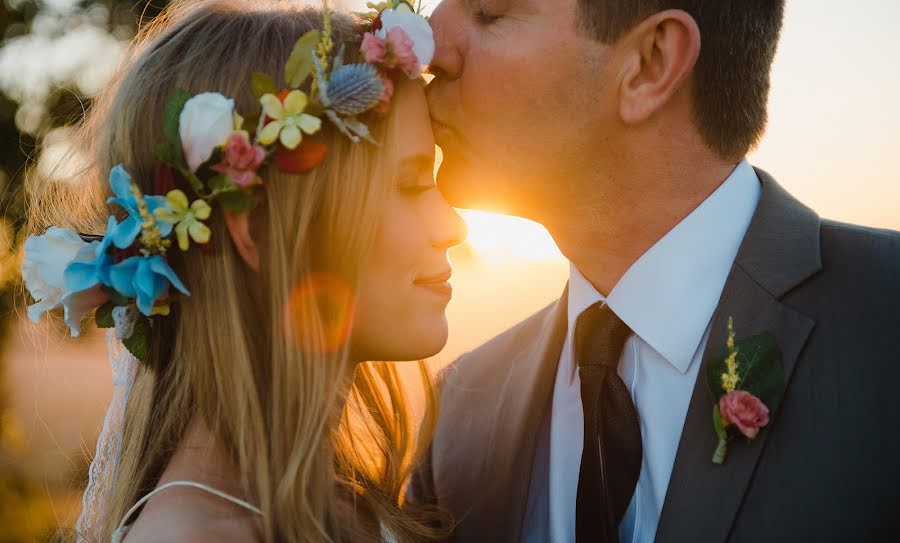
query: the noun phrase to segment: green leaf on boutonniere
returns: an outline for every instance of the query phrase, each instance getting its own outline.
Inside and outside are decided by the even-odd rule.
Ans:
[[[771,334],[765,332],[755,336],[735,342],[735,348],[738,352],[736,360],[739,380],[734,390],[744,390],[759,398],[774,413],[784,389],[784,378],[780,350]],[[708,386],[716,403],[725,393],[722,384],[722,375],[728,372],[725,361],[730,353],[726,345],[715,352],[706,367]]]
[[[123,344],[135,358],[142,362],[148,362],[150,354],[150,340],[152,329],[150,319],[143,315],[139,315],[135,323],[132,335],[127,339],[123,340]]]
[[[727,432],[727,424],[723,419],[717,402],[716,403],[713,410],[713,423],[716,434],[718,438],[718,444],[713,457],[713,462],[717,464],[723,464],[727,450],[728,433]]]
[[[320,39],[320,32],[317,30],[311,30],[298,39],[294,46],[285,66],[285,80],[290,88],[296,89],[302,86],[313,70],[314,66],[312,59]]]
[[[732,423],[744,425],[740,429],[746,433],[768,424],[768,417],[759,420],[762,424],[758,427],[753,412],[761,401],[770,414],[775,412],[784,390],[784,379],[780,351],[773,337],[767,332],[739,341],[735,339],[733,323],[729,318],[729,334],[727,343],[716,351],[706,365],[707,384],[714,400],[713,411],[713,425],[718,441],[712,460],[716,465],[724,462],[730,438],[739,434]],[[742,403],[748,411],[736,416],[741,417],[741,422],[728,419],[736,414],[722,414],[722,398],[732,392],[742,392],[726,400],[728,409],[734,409],[734,402]]]

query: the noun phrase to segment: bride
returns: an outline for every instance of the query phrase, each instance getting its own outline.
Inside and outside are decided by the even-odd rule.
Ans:
[[[428,24],[403,0],[392,0],[380,11],[360,18],[273,0],[211,0],[178,4],[139,33],[118,76],[96,101],[78,141],[89,144],[90,167],[70,192],[60,183],[31,187],[30,228],[22,274],[35,302],[28,310],[32,319],[61,305],[73,336],[79,333],[82,319],[95,309],[97,325],[110,328],[111,356],[132,362],[123,380],[122,422],[105,429],[98,451],[113,452],[93,474],[75,537],[85,541],[427,541],[441,538],[442,513],[401,509],[407,475],[427,442],[428,416],[419,435],[394,366],[380,360],[418,360],[439,352],[447,338],[445,308],[450,298],[448,249],[465,238],[462,221],[436,190],[432,176],[434,144],[420,76],[435,49]],[[424,388],[431,398],[424,366],[419,365]],[[114,401],[107,422],[116,421]]]

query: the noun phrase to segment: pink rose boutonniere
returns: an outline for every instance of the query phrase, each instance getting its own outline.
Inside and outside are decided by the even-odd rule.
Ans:
[[[753,440],[770,421],[770,413],[776,408],[784,389],[784,379],[780,352],[772,336],[767,332],[744,340],[736,341],[733,320],[728,321],[728,338],[725,346],[718,351],[707,365],[707,383],[715,401],[713,408],[713,426],[719,441],[712,460],[718,465],[724,462],[729,441],[741,435]]]
[[[720,398],[718,406],[722,417],[727,424],[734,424],[744,436],[751,439],[756,437],[760,429],[769,423],[769,410],[762,401],[751,393],[741,390],[735,390],[724,395]]]

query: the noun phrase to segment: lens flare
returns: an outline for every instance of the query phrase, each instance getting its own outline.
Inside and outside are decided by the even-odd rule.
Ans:
[[[355,298],[353,290],[344,280],[334,274],[326,272],[314,272],[302,278],[289,295],[284,307],[284,316],[285,330],[299,349],[321,352],[332,352],[340,348],[346,343],[353,320],[355,305]]]

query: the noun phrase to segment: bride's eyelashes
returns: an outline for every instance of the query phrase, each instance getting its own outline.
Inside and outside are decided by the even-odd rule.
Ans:
[[[437,186],[432,183],[425,184],[407,183],[400,183],[397,189],[400,193],[406,196],[415,197],[421,195],[433,189]]]

